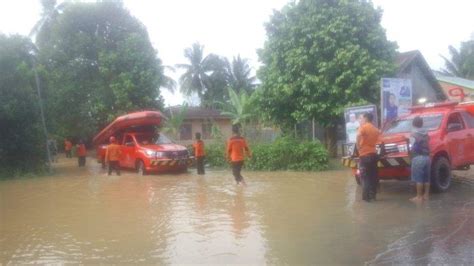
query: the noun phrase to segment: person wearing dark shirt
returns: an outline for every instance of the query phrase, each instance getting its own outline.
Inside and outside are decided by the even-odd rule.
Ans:
[[[429,199],[430,181],[430,158],[429,137],[427,131],[423,129],[423,119],[418,116],[413,119],[412,126],[413,124],[413,130],[410,138],[411,148],[411,175],[412,181],[416,183],[416,189],[417,195],[411,199],[411,201],[418,202]]]

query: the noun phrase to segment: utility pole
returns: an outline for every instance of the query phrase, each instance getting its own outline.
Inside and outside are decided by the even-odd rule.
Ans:
[[[35,59],[33,55],[32,60],[32,65],[35,78],[35,81],[39,100],[40,114],[44,133],[46,142],[46,148],[47,158],[48,172],[50,173],[52,172],[52,168],[51,157],[48,142],[48,134],[44,115],[42,97],[41,95],[40,80],[37,72]]]

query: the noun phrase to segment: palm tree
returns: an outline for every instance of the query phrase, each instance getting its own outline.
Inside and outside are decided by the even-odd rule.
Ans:
[[[165,69],[172,71],[170,72],[175,72],[175,70],[173,67],[169,66],[162,66],[162,70],[163,74],[162,79],[163,77],[162,83],[162,87],[167,89],[170,93],[174,93],[177,86],[177,84],[175,80],[171,77],[165,74]]]
[[[252,93],[255,87],[255,83],[256,77],[252,75],[251,71],[252,71],[248,63],[248,59],[242,59],[239,54],[236,58],[234,56],[231,64],[227,59],[226,64],[228,84],[238,93],[244,91],[248,93]]]
[[[451,60],[441,55],[445,62],[445,68],[441,70],[443,73],[448,75],[460,77],[468,79],[474,79],[474,39],[466,42],[461,43],[459,51],[455,48],[453,46],[449,46],[449,52],[451,56]]]
[[[201,100],[206,90],[206,83],[209,76],[212,72],[212,66],[216,56],[211,54],[204,56],[204,46],[198,43],[194,43],[191,47],[185,49],[184,55],[189,62],[188,64],[178,64],[177,67],[185,70],[185,73],[180,77],[179,81],[181,88],[182,93],[189,96],[193,93],[197,93],[197,94]]]

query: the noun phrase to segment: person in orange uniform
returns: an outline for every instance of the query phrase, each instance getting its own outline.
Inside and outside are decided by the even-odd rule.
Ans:
[[[240,184],[247,185],[241,173],[241,169],[244,164],[245,154],[251,159],[251,152],[249,148],[245,139],[240,134],[240,128],[237,124],[232,126],[233,136],[229,140],[227,146],[227,154],[228,158],[232,165],[232,169],[233,175],[238,185]]]
[[[377,165],[376,144],[380,136],[380,132],[373,124],[373,115],[370,113],[364,113],[361,120],[361,125],[359,128],[357,138],[357,146],[359,153],[359,167],[362,184],[362,200],[369,202],[376,199],[376,190],[378,177],[377,170]]]
[[[203,175],[205,174],[204,163],[205,156],[204,143],[201,139],[201,133],[196,133],[195,136],[196,140],[193,144],[194,151],[196,160],[197,168],[197,174],[199,175]]]
[[[79,143],[76,148],[77,148],[76,151],[78,158],[78,166],[80,167],[84,167],[86,163],[86,156],[87,152],[86,147],[83,140],[80,140]]]
[[[108,175],[111,175],[113,170],[115,170],[118,176],[119,175],[120,177],[120,168],[119,161],[121,153],[121,151],[120,147],[116,142],[116,138],[112,135],[109,140],[110,144],[107,146],[105,158],[106,163],[108,163]]]
[[[73,145],[71,141],[69,139],[65,139],[64,144],[65,154],[66,152],[66,158],[72,158],[72,149]]]

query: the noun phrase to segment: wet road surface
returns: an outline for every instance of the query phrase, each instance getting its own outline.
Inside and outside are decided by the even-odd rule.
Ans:
[[[474,260],[474,172],[464,172],[457,176],[449,193],[433,195],[430,202],[416,205],[407,200],[415,193],[408,182],[383,182],[377,203],[360,202],[360,189],[347,171],[330,171],[318,173],[300,172],[243,172],[249,186],[244,188],[235,186],[230,171],[207,171],[206,176],[197,176],[192,168],[189,173],[174,175],[156,175],[140,177],[131,172],[123,172],[122,176],[107,177],[92,159],[88,159],[88,167],[77,169],[75,160],[62,158],[56,166],[57,172],[54,176],[0,181],[0,264],[47,263],[76,263],[95,264],[99,263],[186,264],[206,263],[281,264],[373,264],[377,265],[406,264],[471,264]]]

